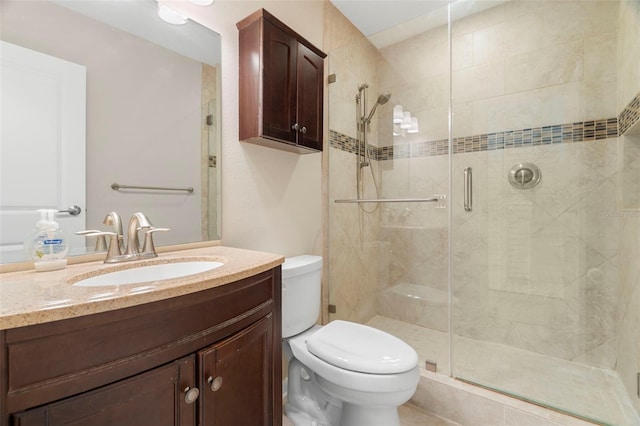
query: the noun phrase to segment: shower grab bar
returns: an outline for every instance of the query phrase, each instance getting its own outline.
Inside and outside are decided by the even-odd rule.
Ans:
[[[385,203],[393,203],[416,202],[437,202],[446,198],[446,196],[442,195],[438,195],[428,198],[402,198],[380,199],[338,199],[333,201],[336,203],[378,203],[376,202]]]
[[[473,203],[472,194],[472,168],[467,166],[464,170],[464,208],[466,212],[472,212],[472,201]]]
[[[116,191],[122,189],[135,189],[148,190],[171,191],[184,191],[188,193],[193,193],[195,189],[191,187],[183,188],[157,187],[147,186],[140,186],[122,185],[114,182],[111,186],[112,189]]]

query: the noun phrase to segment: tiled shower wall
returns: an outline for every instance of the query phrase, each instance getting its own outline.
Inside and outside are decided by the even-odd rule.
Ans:
[[[640,124],[640,49],[640,1],[625,1],[620,4],[618,16],[618,44],[617,48],[618,72],[618,108],[622,111],[628,104],[636,107],[626,115],[635,119],[635,127],[631,126],[625,135],[620,138],[618,150],[618,159],[621,172],[619,182],[618,208],[617,212],[621,217],[621,232],[619,260],[619,297],[617,331],[617,360],[616,369],[627,389],[634,407],[640,414],[640,398],[637,394],[637,375],[640,370],[640,261],[640,185]]]
[[[454,145],[452,206],[453,212],[454,330],[456,334],[505,344],[562,358],[610,368],[615,366],[616,307],[618,300],[618,235],[620,218],[608,213],[616,210],[617,175],[616,140],[617,133],[616,76],[617,4],[610,2],[510,2],[455,22],[453,29],[453,127]],[[397,158],[392,162],[381,161],[383,194],[387,196],[424,196],[447,191],[447,156],[432,157],[420,148],[446,137],[448,56],[445,29],[440,27],[381,50],[379,85],[395,95],[391,98],[417,116],[424,131],[412,137],[390,137],[390,127],[380,126],[379,145],[394,145],[381,155]],[[446,244],[446,215],[433,205],[418,206],[395,206],[383,219],[382,235],[390,238],[394,264],[389,287],[410,284],[429,288],[424,295],[446,292],[446,252],[439,251]],[[543,182],[531,191],[511,188],[506,177],[513,164],[532,161],[542,170]],[[401,307],[394,308],[406,319],[442,330],[447,319]],[[462,179],[464,167],[473,167],[474,211],[466,213],[462,205]],[[388,312],[393,297],[383,294],[383,309]]]
[[[337,311],[330,319],[344,319],[359,322],[365,322],[376,314],[376,291],[379,280],[379,261],[378,212],[365,213],[354,204],[332,204],[334,199],[352,199],[356,197],[356,155],[347,151],[330,148],[329,175],[329,242],[329,303],[337,305]],[[331,128],[351,138],[356,137],[356,109],[355,98],[360,84],[368,82],[370,94],[378,93],[376,68],[377,50],[368,41],[330,2],[325,1],[325,31],[324,48],[329,53],[329,73],[336,73],[336,83],[329,85],[329,120]],[[364,170],[364,188],[371,188],[372,183],[368,168]],[[370,139],[373,144],[377,143],[374,133]],[[370,189],[365,194],[371,195]]]
[[[454,147],[452,200],[453,217],[454,333],[469,337],[497,342],[592,365],[618,369],[631,395],[635,394],[635,372],[640,370],[638,327],[638,269],[640,230],[638,214],[621,213],[621,199],[630,200],[637,194],[639,143],[631,136],[617,137],[619,115],[640,91],[637,67],[639,46],[637,4],[630,1],[617,2],[510,2],[455,22],[453,30],[453,125]],[[355,197],[355,155],[347,153],[355,133],[353,96],[363,74],[375,84],[370,96],[391,91],[391,102],[378,110],[379,121],[375,164],[383,197],[421,197],[448,192],[447,129],[449,67],[446,28],[439,27],[380,51],[376,74],[371,74],[373,52],[364,40],[344,37],[337,53],[330,49],[330,66],[339,82],[330,86],[332,143],[330,162],[330,199]],[[364,214],[353,205],[330,205],[331,289],[346,284],[346,290],[332,301],[342,304],[361,296],[365,302],[347,314],[338,307],[338,315],[361,318],[372,312],[441,330],[447,331],[447,209],[438,204],[408,204],[384,204],[373,214]],[[535,162],[542,171],[542,183],[532,190],[517,190],[505,179],[510,168],[520,162]],[[420,120],[420,134],[392,137],[391,114],[393,104],[401,104]],[[467,214],[462,207],[462,171],[467,166],[474,168],[474,210]],[[373,262],[364,257],[364,248],[376,253]],[[377,276],[361,281],[367,268]],[[378,288],[377,309],[370,297]],[[343,250],[358,254],[346,260]],[[336,41],[342,22],[333,28]],[[345,83],[345,76],[358,76]]]

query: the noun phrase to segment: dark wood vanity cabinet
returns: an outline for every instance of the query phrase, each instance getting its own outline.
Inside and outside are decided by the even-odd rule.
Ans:
[[[220,343],[199,352],[198,357],[200,369],[200,388],[203,389],[201,396],[200,413],[201,425],[265,425],[272,424],[270,417],[269,395],[271,391],[269,385],[269,353],[273,325],[270,317],[264,319],[245,330]]]
[[[326,55],[265,10],[261,9],[237,24],[239,31],[239,106],[240,140],[300,153],[321,152],[323,143],[323,115],[324,59]]]
[[[110,425],[129,426],[150,425],[164,426],[181,425],[196,425],[196,405],[185,401],[181,382],[193,382],[195,378],[195,358],[191,356],[137,375],[133,377],[80,395],[14,414],[12,424],[23,426],[66,425],[82,425],[93,426]]]
[[[281,367],[280,266],[270,271],[239,281],[192,294],[124,309],[0,332],[3,351],[0,357],[2,373],[1,426],[111,425],[154,426],[280,425],[282,420],[281,397]]]

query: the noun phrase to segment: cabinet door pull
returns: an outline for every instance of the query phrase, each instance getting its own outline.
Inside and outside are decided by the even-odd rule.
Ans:
[[[304,134],[307,132],[307,128],[303,126],[302,128],[301,126],[300,132]]]
[[[300,130],[299,129],[299,125],[298,123],[294,123],[292,126],[292,129],[296,131]]]
[[[207,380],[207,382],[211,384],[211,388],[214,392],[219,390],[223,384],[223,380],[221,376],[219,376],[214,379],[214,378],[210,376]]]
[[[186,387],[184,390],[184,395],[185,393],[184,399],[187,404],[191,404],[195,402],[198,399],[199,395],[199,390],[198,388],[194,388]]]

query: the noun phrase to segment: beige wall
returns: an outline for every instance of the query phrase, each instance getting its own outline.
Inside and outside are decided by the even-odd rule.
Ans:
[[[218,32],[222,40],[221,92],[222,106],[222,238],[225,245],[279,253],[288,256],[306,253],[321,254],[321,190],[321,154],[298,155],[239,142],[238,129],[238,33],[235,23],[260,8],[265,8],[319,48],[323,48],[323,8],[321,0],[299,1],[280,1],[276,0],[252,1],[217,0],[211,7],[199,7],[181,2],[168,2],[202,24]]]
[[[379,255],[385,251],[385,245],[378,242],[378,219],[382,208],[375,209],[375,205],[364,206],[370,213],[365,212],[355,204],[334,204],[333,199],[356,199],[356,155],[331,147],[329,151],[327,176],[328,182],[328,255],[330,260],[328,269],[329,301],[337,307],[337,312],[329,318],[365,322],[377,312],[377,291],[380,274],[386,270],[386,265],[378,262],[387,258]],[[330,128],[352,137],[356,137],[356,109],[355,98],[360,84],[369,83],[367,107],[371,108],[378,95],[376,66],[377,50],[331,3],[325,2],[325,46],[329,56],[329,73],[336,74],[336,82],[329,85],[329,118]],[[363,196],[369,198],[375,197],[370,167],[362,168],[363,176]],[[370,141],[375,144],[377,115],[369,133]],[[373,164],[373,172],[377,174],[377,164]]]
[[[619,180],[618,213],[621,217],[620,248],[620,293],[617,328],[617,361],[616,369],[626,387],[631,400],[636,410],[640,413],[640,398],[636,396],[638,383],[637,374],[640,370],[640,334],[638,330],[640,322],[640,273],[640,199],[640,139],[638,127],[640,123],[636,121],[635,128],[630,129],[634,135],[621,136],[618,148],[620,173]],[[620,111],[627,106],[634,96],[640,96],[640,1],[622,1],[618,17],[618,107]]]
[[[616,105],[616,46],[617,7],[613,1],[572,1],[551,3],[544,1],[511,1],[454,22],[452,30],[452,58],[453,136],[458,137],[511,129],[518,129],[573,122],[583,120],[615,117],[619,111]],[[420,120],[421,133],[413,136],[394,139],[394,143],[447,138],[449,58],[446,26],[442,26],[382,49],[379,66],[381,90],[393,93],[392,102],[401,104]],[[392,140],[381,138],[380,145],[390,145]]]
[[[640,93],[640,3],[635,0],[622,0],[620,4],[618,19],[617,67],[618,77],[618,95],[617,110],[621,111],[636,95]]]

